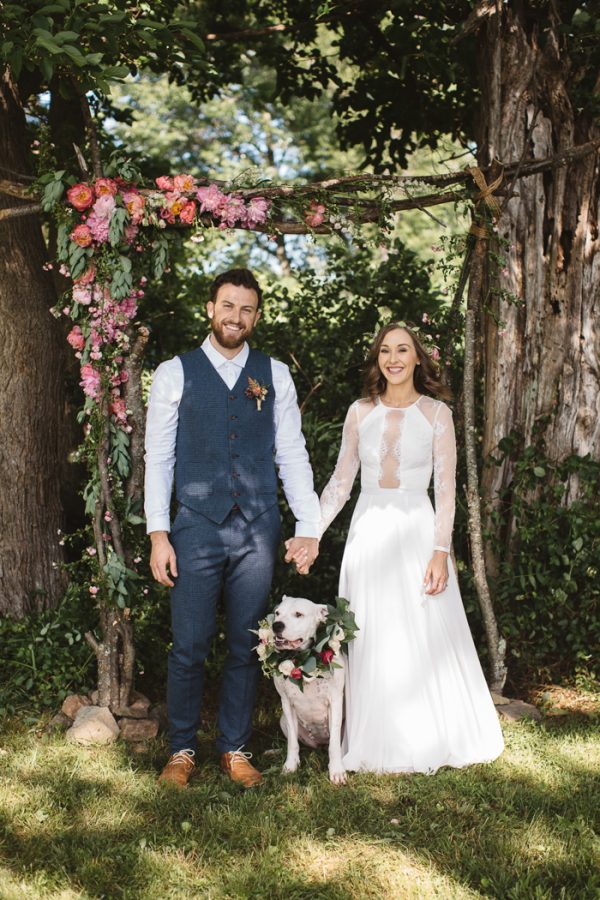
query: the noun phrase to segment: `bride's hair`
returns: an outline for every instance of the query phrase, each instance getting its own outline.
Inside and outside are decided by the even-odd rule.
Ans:
[[[382,328],[376,336],[368,352],[363,370],[363,397],[370,398],[373,402],[385,391],[387,382],[379,367],[378,359],[381,347],[385,339],[390,332],[397,329],[402,329],[408,333],[414,345],[420,365],[416,366],[413,376],[413,383],[418,393],[429,394],[441,400],[452,400],[452,395],[449,387],[442,382],[439,366],[428,353],[418,335],[416,327],[409,324],[398,322],[391,322]]]

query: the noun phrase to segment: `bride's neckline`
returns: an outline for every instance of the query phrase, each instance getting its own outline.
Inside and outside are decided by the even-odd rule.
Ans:
[[[411,403],[404,406],[396,406],[385,403],[381,398],[381,394],[377,398],[377,403],[386,409],[390,409],[405,410],[417,405],[420,401],[424,395],[420,395],[416,400]]]

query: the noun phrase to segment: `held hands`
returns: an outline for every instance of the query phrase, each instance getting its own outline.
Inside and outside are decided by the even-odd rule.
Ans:
[[[425,575],[423,585],[425,593],[429,595],[437,595],[445,590],[448,582],[448,566],[447,559],[448,555],[445,551],[435,550],[429,563]]]
[[[285,541],[286,551],[285,562],[295,562],[297,574],[307,575],[319,552],[319,542],[317,538],[301,537],[295,537]]]
[[[174,583],[169,576],[176,577],[178,576],[177,568],[176,555],[168,537],[168,532],[164,531],[151,532],[152,547],[150,561],[150,567],[153,577],[161,584],[168,587],[173,587]]]

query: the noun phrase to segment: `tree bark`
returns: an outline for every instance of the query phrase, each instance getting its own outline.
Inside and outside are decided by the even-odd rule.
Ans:
[[[499,223],[499,234],[510,246],[506,267],[497,273],[500,288],[517,296],[521,303],[513,304],[496,292],[489,295],[490,316],[486,317],[484,338],[486,391],[483,455],[496,454],[499,441],[515,429],[529,445],[537,435],[544,439],[548,457],[557,462],[574,453],[600,460],[600,372],[597,362],[600,355],[600,241],[598,231],[600,208],[600,179],[597,152],[550,172],[519,178]],[[586,109],[575,110],[569,93],[578,76],[562,48],[558,17],[559,4],[554,4],[541,25],[531,2],[505,4],[497,3],[495,16],[487,17],[481,33],[482,117],[479,140],[479,165],[486,166],[493,160],[537,159],[562,152],[570,146],[597,139],[600,133]],[[486,467],[481,488],[490,507],[498,503],[498,494],[510,485],[514,469],[510,460]],[[575,473],[568,484],[567,503],[577,498],[579,487]]]
[[[0,484],[0,612],[19,618],[30,612],[54,606],[64,589],[65,579],[58,566],[63,559],[57,531],[63,525],[58,474],[63,460],[62,433],[64,402],[62,378],[63,340],[59,324],[49,315],[49,308],[57,301],[52,279],[42,268],[47,256],[37,215],[28,215],[0,222],[0,315],[2,323],[2,339],[0,346]],[[22,173],[27,154],[25,117],[16,86],[5,71],[0,77],[0,159],[8,169]],[[0,210],[29,203],[0,194]]]

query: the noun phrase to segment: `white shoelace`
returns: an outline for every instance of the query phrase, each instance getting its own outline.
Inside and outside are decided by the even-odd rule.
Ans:
[[[184,749],[172,755],[171,760],[170,759],[171,764],[186,764],[189,762],[195,763],[195,751],[187,749]]]
[[[249,761],[252,757],[252,753],[244,751],[242,746],[235,751],[230,751],[231,760],[232,764],[236,759],[243,759]]]

